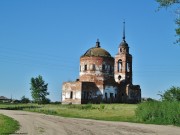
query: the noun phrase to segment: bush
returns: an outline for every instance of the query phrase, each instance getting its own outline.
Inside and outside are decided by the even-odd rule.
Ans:
[[[149,102],[145,102],[138,105],[138,107],[135,112],[136,114],[137,120],[141,122],[151,123],[158,124],[167,124],[176,125],[180,125],[180,102],[170,102],[166,101],[162,102],[156,101],[153,101]]]
[[[158,95],[162,96],[161,97],[163,101],[180,101],[180,87],[178,87],[172,86],[172,87],[165,91],[164,93]]]
[[[30,102],[29,98],[27,98],[24,96],[23,95],[20,102],[23,103],[30,103]]]

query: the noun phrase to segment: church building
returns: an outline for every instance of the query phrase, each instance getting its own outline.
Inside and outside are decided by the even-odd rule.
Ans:
[[[79,79],[73,82],[64,82],[62,88],[62,104],[76,104],[99,103],[137,103],[141,101],[141,89],[139,85],[133,85],[132,80],[132,56],[129,52],[129,47],[125,39],[125,24],[124,22],[123,33],[123,37],[121,42],[118,48],[118,52],[115,57],[112,57],[109,52],[102,48],[98,39],[95,46],[87,50],[80,58],[80,64]]]

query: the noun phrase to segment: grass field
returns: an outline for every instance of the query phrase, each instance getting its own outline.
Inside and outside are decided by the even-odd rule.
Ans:
[[[42,113],[67,117],[83,118],[90,119],[102,120],[115,121],[128,121],[135,122],[135,110],[137,107],[137,105],[133,104],[97,104],[77,105],[63,105],[59,104],[55,105],[51,104],[47,105],[25,104],[14,104],[16,105],[9,104],[3,105],[5,104],[0,104],[0,108],[3,109],[22,110],[23,110]]]
[[[7,135],[10,134],[15,133],[15,130],[16,132],[19,128],[19,126],[18,122],[11,118],[3,115],[1,113],[0,115],[0,135],[7,134]]]
[[[158,102],[146,102],[139,104],[95,104],[77,105],[73,105],[51,104],[44,105],[30,104],[0,104],[0,109],[17,110],[21,110],[35,112],[53,115],[61,116],[66,117],[79,118],[94,119],[98,120],[115,121],[137,122],[143,123],[162,124],[166,124],[180,126],[180,103],[178,102],[162,102],[156,101]]]
[[[180,103],[179,101],[175,101],[171,102],[167,101],[161,102],[157,101],[154,101],[150,102],[146,102],[138,105],[138,108],[136,110],[136,115],[137,121],[147,123],[155,124],[172,125],[180,126]]]

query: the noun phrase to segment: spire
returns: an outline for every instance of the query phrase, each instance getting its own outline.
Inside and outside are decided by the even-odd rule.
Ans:
[[[125,20],[123,23],[123,41],[126,42],[125,39]]]
[[[96,47],[99,48],[100,47],[100,43],[98,38],[96,42]]]

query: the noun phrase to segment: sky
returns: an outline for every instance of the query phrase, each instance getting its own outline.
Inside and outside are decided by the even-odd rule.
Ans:
[[[158,93],[168,89],[172,86],[180,86],[180,46],[172,43],[176,40],[175,31],[176,26],[174,22],[176,16],[173,8],[158,10],[158,4],[153,0],[102,0],[15,0],[0,0],[0,96],[4,96],[15,99],[20,99],[24,95],[31,99],[30,82],[31,78],[41,75],[46,83],[48,83],[48,90],[51,94],[47,97],[52,101],[61,101],[61,91],[63,82],[76,80],[79,76],[79,66],[80,56],[84,54],[89,48],[94,47],[97,38],[100,40],[102,48],[106,49],[113,57],[117,54],[119,45],[122,40],[123,26],[124,19],[126,23],[126,40],[130,48],[130,52],[133,56],[133,84],[141,86],[142,93],[142,97],[149,97],[159,99]]]

